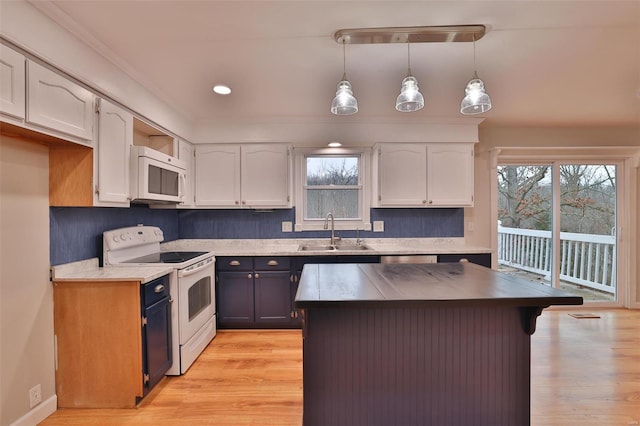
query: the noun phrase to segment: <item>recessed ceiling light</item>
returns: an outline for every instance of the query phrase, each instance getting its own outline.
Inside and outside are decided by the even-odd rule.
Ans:
[[[334,141],[328,144],[329,147],[340,147],[343,145],[340,142]]]
[[[227,95],[231,93],[231,89],[227,86],[225,85],[216,85],[213,87],[213,91],[218,94],[223,95]]]

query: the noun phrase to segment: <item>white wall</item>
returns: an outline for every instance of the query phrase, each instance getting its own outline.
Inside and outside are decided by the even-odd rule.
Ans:
[[[230,123],[195,123],[193,142],[198,143],[289,142],[296,147],[325,147],[330,141],[340,141],[345,147],[370,146],[379,142],[478,142],[478,124],[483,120],[474,118],[464,118],[443,122],[425,121],[421,123],[406,123],[401,120],[383,119],[364,121],[358,118],[345,118],[338,123],[333,120],[310,122],[283,117],[277,122],[263,122],[255,121],[247,122],[240,120]]]
[[[55,410],[55,383],[53,329],[53,292],[49,277],[49,202],[48,195],[49,151],[45,146],[0,135],[0,361],[0,425],[9,425],[20,419],[21,424],[34,424]],[[37,384],[41,384],[43,403],[30,411],[28,391]]]

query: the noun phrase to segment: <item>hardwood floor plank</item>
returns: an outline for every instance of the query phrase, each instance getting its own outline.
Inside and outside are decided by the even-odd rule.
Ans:
[[[43,422],[42,426],[75,425],[108,425],[118,426],[175,425],[256,426],[260,425],[299,426],[302,420],[302,344],[300,330],[266,330],[234,331],[222,330],[184,376],[165,378],[136,409],[60,409]],[[575,319],[562,310],[545,310],[538,320],[537,331],[532,337],[531,426],[627,426],[640,424],[640,311],[620,310],[589,311],[601,315],[600,319]]]

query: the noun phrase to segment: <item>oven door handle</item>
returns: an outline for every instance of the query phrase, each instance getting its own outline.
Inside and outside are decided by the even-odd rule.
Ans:
[[[209,261],[209,262],[205,261],[201,266],[191,269],[178,270],[178,275],[180,278],[189,276],[197,273],[208,267],[212,266],[213,262]]]

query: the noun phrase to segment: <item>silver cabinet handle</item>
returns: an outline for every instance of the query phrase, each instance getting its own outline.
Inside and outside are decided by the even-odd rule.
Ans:
[[[258,273],[256,273],[255,276],[255,278],[258,278],[256,279],[260,278],[260,274]]]
[[[248,274],[247,277],[249,279],[251,279],[253,277],[252,274]]]
[[[165,288],[166,287],[162,284],[160,284],[156,286],[154,290],[156,294],[157,293],[161,293]]]
[[[229,262],[229,265],[232,266],[238,266],[240,265],[240,261],[236,260],[233,260]]]
[[[270,266],[277,266],[279,265],[278,261],[274,260],[269,260],[267,264]]]

